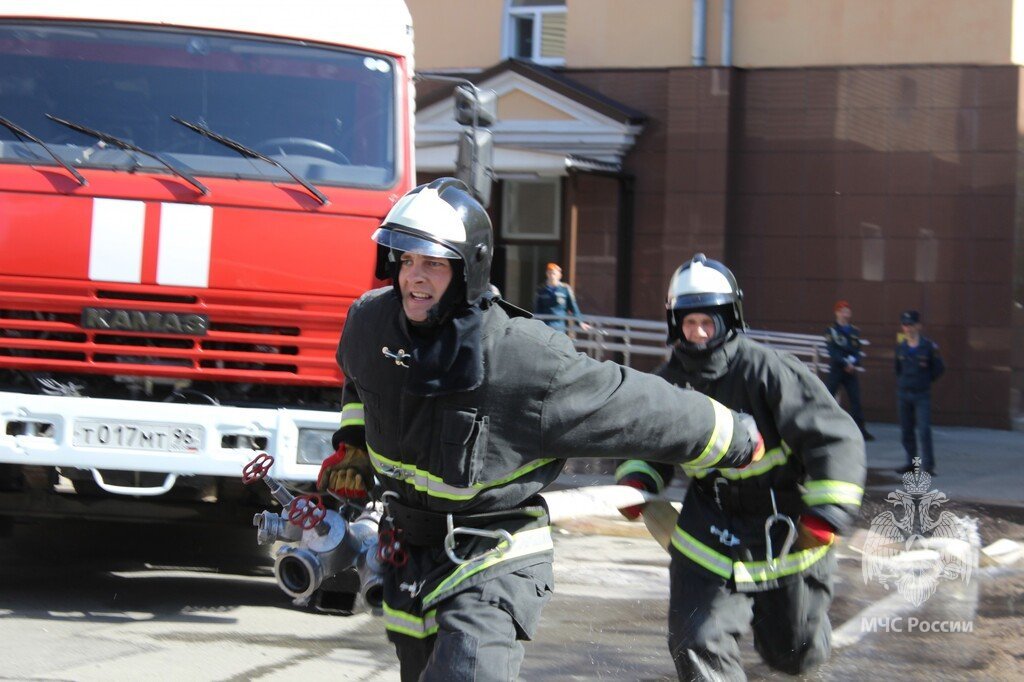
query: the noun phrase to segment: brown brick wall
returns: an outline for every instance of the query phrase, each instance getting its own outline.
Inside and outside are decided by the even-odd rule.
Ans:
[[[673,269],[696,251],[728,260],[746,293],[746,310],[752,327],[819,334],[830,321],[833,301],[848,298],[865,336],[873,342],[862,383],[868,419],[896,420],[892,359],[898,314],[907,307],[921,310],[927,335],[940,342],[949,371],[933,392],[935,422],[1005,428],[1010,426],[1011,385],[1024,394],[1020,354],[1010,352],[1024,336],[1024,314],[1014,315],[1013,281],[1024,277],[1024,228],[1017,214],[1021,152],[1018,148],[1019,74],[1018,67],[914,66],[753,70],[687,69],[568,72],[570,78],[649,115],[646,128],[623,165],[636,176],[633,255],[632,316],[660,320],[665,286]]]
[[[1013,67],[909,67],[903,68],[802,69],[741,72],[738,77],[736,134],[731,151],[735,174],[730,198],[738,207],[729,228],[731,262],[746,291],[751,325],[770,329],[816,332],[830,321],[833,300],[844,297],[852,303],[856,323],[873,343],[862,384],[868,419],[896,420],[892,363],[898,312],[909,307],[921,310],[926,334],[940,343],[949,371],[933,391],[935,422],[1007,428],[1009,424],[1011,314],[1017,150],[1017,69]]]
[[[575,240],[575,271],[572,283],[582,312],[586,314],[614,316],[615,312],[616,290],[618,263],[618,181],[614,178],[584,173],[569,175],[566,192],[568,208],[567,222],[572,230],[572,207],[575,206],[576,235]]]
[[[720,259],[725,253],[729,135],[729,92],[733,75],[728,69],[666,69],[569,72],[572,79],[645,113],[648,119],[636,145],[624,162],[624,170],[635,176],[633,243],[633,271],[630,302],[633,318],[662,319],[664,295],[671,272],[698,250]]]

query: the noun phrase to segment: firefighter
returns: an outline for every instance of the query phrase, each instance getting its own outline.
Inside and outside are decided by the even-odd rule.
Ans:
[[[682,465],[691,480],[671,541],[669,646],[680,679],[744,680],[738,639],[753,624],[755,647],[769,666],[791,674],[802,673],[828,658],[830,650],[830,627],[827,612],[832,596],[833,554],[830,550],[835,536],[849,528],[861,503],[865,474],[864,442],[853,420],[840,408],[821,381],[792,356],[752,341],[745,333],[741,292],[732,273],[721,263],[698,254],[675,271],[669,285],[666,306],[671,356],[655,373],[676,386],[691,387],[740,412],[751,414],[764,438],[766,453],[762,460],[745,468],[702,470]],[[617,467],[617,482],[660,493],[673,477],[674,466],[633,460]],[[640,513],[631,507],[626,516]]]
[[[392,280],[392,286],[365,293],[349,310],[337,357],[344,374],[342,425],[335,437],[337,452],[324,462],[318,484],[352,498],[370,493],[384,504],[380,535],[386,629],[400,659],[402,680],[515,680],[525,651],[520,641],[531,639],[552,589],[552,543],[546,508],[538,493],[557,478],[567,457],[621,457],[634,451],[640,458],[672,463],[686,462],[698,472],[712,466],[737,467],[759,459],[763,451],[753,421],[696,392],[679,390],[653,377],[610,363],[600,363],[576,352],[568,338],[492,295],[488,287],[492,250],[491,224],[486,212],[459,180],[443,178],[414,189],[397,202],[373,237],[378,245],[377,278]]]

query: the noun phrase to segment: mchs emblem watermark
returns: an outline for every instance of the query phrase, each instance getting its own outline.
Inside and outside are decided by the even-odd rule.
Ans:
[[[877,514],[873,519],[863,548],[862,571],[864,582],[877,581],[888,590],[894,586],[900,595],[917,607],[934,595],[941,581],[961,581],[966,586],[977,567],[980,542],[976,520],[958,516],[939,508],[948,501],[946,494],[931,488],[931,476],[920,468],[920,458],[915,458],[913,471],[903,474],[903,489],[890,492],[886,499],[895,509]]]

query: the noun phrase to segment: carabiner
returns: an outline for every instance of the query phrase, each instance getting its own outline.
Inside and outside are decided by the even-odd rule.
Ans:
[[[771,530],[774,524],[780,522],[785,523],[788,527],[787,535],[778,558],[779,559],[785,558],[789,553],[797,537],[797,530],[793,521],[789,516],[779,513],[777,507],[774,489],[770,489],[771,500],[774,513],[766,519],[765,526],[766,556],[766,561],[770,569],[775,571],[777,558],[773,554],[773,544],[771,536]]]
[[[514,540],[511,534],[504,529],[488,530],[463,527],[453,528],[453,514],[448,514],[446,519],[447,527],[447,533],[444,540],[444,548],[447,556],[454,564],[459,565],[479,560],[494,555],[501,557],[512,548]],[[457,556],[454,551],[456,542],[455,538],[457,534],[469,535],[494,539],[498,541],[494,547],[475,556],[463,559]],[[503,541],[506,546],[502,546]]]

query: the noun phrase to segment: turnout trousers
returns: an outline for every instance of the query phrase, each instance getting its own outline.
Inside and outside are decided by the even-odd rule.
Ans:
[[[402,682],[449,682],[453,681],[510,682],[517,680],[525,652],[521,641],[533,638],[543,607],[551,597],[550,585],[535,573],[535,566],[524,570],[500,576],[466,589],[439,603],[436,610],[437,634],[420,639],[399,634],[390,635],[400,662]]]
[[[831,649],[831,627],[827,612],[833,596],[832,577],[835,559],[831,553],[802,573],[783,581],[774,589],[746,593],[736,592],[730,582],[695,566],[674,554],[671,563],[671,589],[669,619],[669,646],[680,680],[746,680],[738,641],[748,629],[753,629],[755,647],[768,666],[789,674],[798,674],[808,671],[828,659]]]

